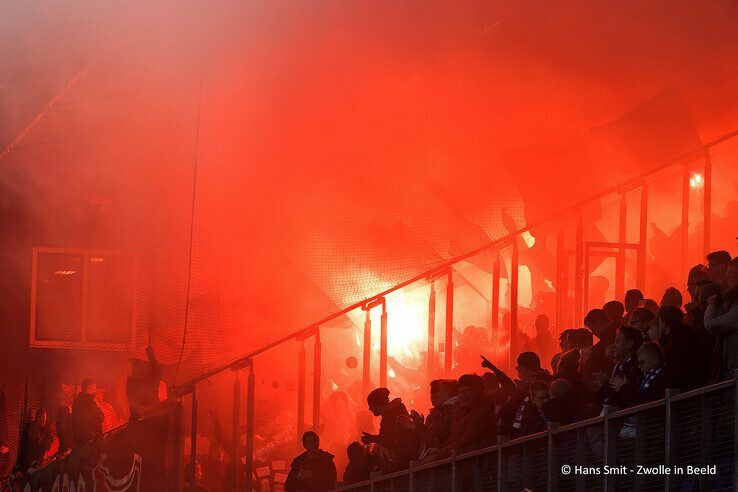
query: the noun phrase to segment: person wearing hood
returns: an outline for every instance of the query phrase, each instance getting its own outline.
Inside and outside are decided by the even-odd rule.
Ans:
[[[381,416],[379,428],[379,433],[375,435],[364,432],[360,442],[364,444],[378,444],[379,452],[382,457],[382,470],[386,472],[391,470],[408,468],[409,461],[417,458],[420,446],[419,433],[415,431],[415,426],[404,404],[400,398],[389,399],[389,390],[381,386],[368,394],[367,401],[370,412],[377,417]]]
[[[306,450],[292,461],[290,470],[285,483],[285,490],[289,492],[324,492],[335,489],[337,475],[335,465],[333,461],[334,455],[319,448],[319,435],[312,431],[306,431],[302,437],[302,443]]]

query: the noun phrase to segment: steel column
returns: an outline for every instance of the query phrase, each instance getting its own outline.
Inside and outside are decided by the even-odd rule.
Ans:
[[[623,245],[627,242],[627,196],[624,190],[619,193],[621,194],[619,213],[619,226],[618,243],[619,241],[618,255],[616,259],[616,278],[615,295],[616,299],[623,299],[625,290],[625,272],[626,250]]]
[[[249,376],[247,382],[247,391],[246,436],[246,446],[245,454],[246,464],[245,468],[246,482],[246,490],[251,491],[253,487],[253,453],[255,430],[254,420],[255,412],[255,380],[253,360],[249,364]]]
[[[313,428],[317,429],[320,423],[321,384],[322,346],[320,332],[318,328],[315,335],[314,356],[313,389],[313,401],[312,416]]]
[[[234,370],[233,393],[232,424],[231,466],[231,476],[232,490],[238,490],[239,477],[238,476],[238,465],[240,461],[238,457],[239,431],[240,423],[240,370]]]
[[[690,188],[690,170],[688,165],[684,165],[682,193],[681,238],[681,264],[680,269],[682,284],[686,284],[687,269],[688,261],[688,244],[689,222],[689,210]]]
[[[427,367],[427,381],[429,382],[434,378],[435,366],[435,308],[436,300],[435,281],[431,280],[430,285],[430,289],[428,309],[427,348],[427,355],[426,359]]]
[[[387,360],[388,354],[387,335],[388,337],[387,328],[387,317],[386,302],[382,302],[382,312],[380,320],[380,356],[379,365],[380,372],[379,381],[380,387],[387,387]]]
[[[518,316],[519,264],[518,238],[516,236],[512,243],[511,268],[510,276],[511,282],[510,293],[511,291],[510,308],[510,368],[515,367],[515,362],[517,355],[513,350],[517,348],[515,344],[517,340]]]
[[[588,274],[588,272],[584,272],[583,266],[584,254],[583,249],[584,245],[583,243],[584,239],[583,222],[582,216],[580,211],[578,218],[576,233],[575,254],[575,317],[574,322],[575,326],[582,326],[583,312],[582,302],[583,280],[583,276]]]
[[[499,309],[500,287],[500,263],[499,250],[495,251],[495,256],[493,265],[492,280],[491,316],[492,317],[491,324],[492,328],[491,339],[494,347],[499,343]]]
[[[648,184],[645,182],[641,189],[640,211],[639,230],[639,242],[640,246],[637,252],[637,263],[636,286],[640,291],[645,293],[647,249],[648,212]]]
[[[565,304],[567,287],[564,281],[565,276],[564,271],[564,237],[563,224],[557,235],[556,256],[556,281],[555,285],[556,293],[555,318],[556,332],[560,335],[562,331],[563,323],[563,313]]]
[[[305,338],[299,340],[298,375],[297,398],[297,428],[296,439],[299,443],[301,441],[301,437],[305,429],[305,409],[306,387],[306,355]]]
[[[445,332],[445,371],[447,376],[452,375],[453,349],[453,317],[454,299],[453,270],[449,268],[446,292],[446,315],[445,323],[446,327]]]
[[[712,194],[711,186],[712,180],[712,167],[711,156],[709,148],[706,148],[703,185],[703,257],[710,253],[711,231],[711,222]]]
[[[363,395],[365,396],[369,393],[371,385],[371,319],[369,310],[365,310],[364,334],[363,353],[363,380],[362,385]]]

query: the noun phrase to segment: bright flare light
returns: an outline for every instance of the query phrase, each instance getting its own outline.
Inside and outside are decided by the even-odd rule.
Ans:
[[[694,173],[690,178],[689,182],[691,188],[695,188],[699,187],[703,185],[703,178],[701,174],[699,173]]]

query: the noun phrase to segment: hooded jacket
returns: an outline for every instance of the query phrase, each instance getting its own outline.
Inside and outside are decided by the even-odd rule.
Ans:
[[[285,483],[285,490],[289,492],[297,492],[301,491],[312,492],[323,492],[331,490],[336,486],[336,468],[333,460],[335,455],[320,449],[315,454],[311,454],[307,451],[303,452],[292,461],[290,470]],[[298,475],[301,470],[306,470],[312,472],[312,477],[308,479],[299,479]]]

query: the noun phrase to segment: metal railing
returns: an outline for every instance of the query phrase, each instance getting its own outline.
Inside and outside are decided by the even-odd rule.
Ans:
[[[300,343],[298,362],[297,435],[307,427],[306,384],[307,378],[305,340],[314,339],[312,387],[313,403],[311,423],[316,427],[321,421],[319,400],[322,377],[321,328],[328,323],[354,310],[365,310],[364,341],[371,340],[372,323],[368,311],[382,307],[379,368],[380,380],[387,375],[387,309],[385,297],[417,282],[446,282],[444,367],[437,367],[433,375],[451,374],[452,355],[454,264],[489,251],[494,255],[491,310],[492,332],[499,330],[501,278],[500,273],[500,251],[510,249],[510,298],[509,321],[511,327],[518,327],[518,240],[522,234],[544,224],[558,221],[562,224],[557,237],[555,290],[557,296],[555,326],[580,326],[587,307],[585,288],[587,277],[585,266],[588,254],[581,210],[591,203],[618,195],[620,200],[618,227],[621,232],[618,243],[589,243],[589,247],[606,247],[617,260],[616,291],[622,295],[624,288],[624,261],[626,249],[634,249],[637,254],[636,288],[642,288],[645,281],[649,190],[649,180],[654,180],[657,173],[673,168],[682,173],[681,228],[688,230],[690,213],[689,192],[690,172],[696,168],[704,172],[703,218],[704,222],[702,248],[705,254],[710,250],[712,148],[738,136],[736,130],[611,188],[467,253],[445,261],[431,269],[364,300],[347,307],[297,331],[172,388],[171,393],[181,398],[189,395],[192,417],[189,434],[197,436],[197,385],[216,375],[231,372],[233,376],[233,456],[237,455],[238,431],[243,416],[246,424],[245,454],[246,470],[253,469],[254,427],[255,359],[263,354],[294,340]],[[498,476],[503,484],[516,480],[521,484],[537,483],[543,479],[541,473],[536,473],[543,463],[530,461],[537,455],[522,441],[517,440],[509,444],[503,442],[498,449],[500,461],[496,467],[486,463],[487,455],[473,468],[474,483],[498,483],[490,478]],[[405,480],[418,490],[423,490],[421,483],[426,480],[438,490],[447,490],[443,484],[453,483],[470,474],[466,456],[449,461],[446,475],[435,464],[427,476],[422,472],[426,467],[417,468],[417,474],[400,473],[397,481]],[[639,241],[633,244],[625,242],[624,234],[627,212],[626,195],[635,191],[640,191],[639,226]],[[364,389],[368,388],[372,352],[365,349],[363,360]],[[682,254],[681,270],[685,276],[687,271],[686,255],[688,238],[686,234],[680,238]],[[574,451],[576,456],[596,460],[592,450],[578,444]],[[603,482],[600,478],[578,476],[575,482],[589,489],[592,484]],[[245,411],[239,404],[242,392],[241,371],[247,371]],[[240,488],[235,464],[230,470],[232,489]],[[518,458],[505,459],[515,446],[521,446],[525,452]],[[575,249],[570,251],[564,247],[564,235],[574,237]],[[434,318],[436,305],[433,293],[429,302],[429,320]],[[570,427],[551,433],[557,442],[570,431]],[[190,461],[197,457],[197,440],[195,436],[190,449]],[[245,475],[245,490],[251,490],[253,475],[247,471]],[[641,456],[652,448],[640,445],[632,449]],[[435,360],[434,349],[429,344],[427,358],[430,362]],[[569,279],[569,260],[574,262],[574,279]],[[429,323],[428,341],[434,339],[434,325]],[[373,483],[377,488],[389,478],[384,477]],[[564,220],[574,221],[574,227],[564,227]],[[578,425],[575,429],[595,425],[591,422]],[[547,449],[558,449],[554,443],[546,443]],[[546,475],[546,483],[559,478]],[[510,347],[514,345],[512,338],[516,330],[511,330]],[[651,477],[637,482],[652,483]],[[550,473],[551,467],[546,460],[546,472]],[[573,291],[573,303],[567,295]],[[569,321],[564,321],[564,313],[569,315]],[[679,456],[689,456],[681,449]],[[404,489],[397,483],[396,490]],[[466,490],[464,485],[457,490]]]
[[[369,481],[338,487],[337,491],[391,492],[414,491],[520,491],[526,489],[534,491],[703,490],[736,490],[735,470],[738,466],[736,448],[738,378],[681,394],[675,390],[667,390],[664,399],[622,410],[606,407],[603,416],[562,427],[552,424],[549,431],[508,441],[501,437],[497,446],[463,454],[453,453],[451,458],[428,464],[413,465],[406,470],[382,476],[375,476]]]

